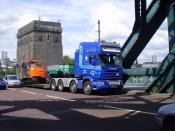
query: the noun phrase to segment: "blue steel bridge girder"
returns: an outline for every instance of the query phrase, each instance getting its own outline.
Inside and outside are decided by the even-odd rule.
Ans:
[[[158,29],[165,19],[167,15],[167,11],[166,8],[171,0],[153,0],[147,10],[146,7],[146,0],[135,0],[135,21],[134,26],[132,32],[124,44],[122,48],[123,66],[125,68],[130,68],[134,62],[146,46],[155,33]]]
[[[175,73],[171,73],[175,71],[175,48],[175,11],[174,6],[175,1],[173,0],[153,0],[148,8],[146,10],[146,0],[135,0],[135,17],[136,17],[134,25],[132,32],[125,43],[124,44],[122,48],[123,66],[125,69],[129,69],[148,43],[165,19],[167,16],[168,18],[169,29],[168,27],[169,35],[169,53],[164,60],[159,68],[157,69],[156,74],[157,78],[153,83],[148,89],[147,91],[160,92],[175,92],[175,81],[173,75],[175,76]]]
[[[147,90],[149,92],[159,92],[164,93],[166,92],[171,93],[175,93],[175,2],[173,2],[170,6],[169,11],[167,16],[168,18],[168,25],[169,43],[169,53],[165,58],[159,68],[157,74],[157,78]]]
[[[138,28],[139,25],[141,27],[145,25],[146,15],[146,0],[135,0],[135,16],[136,20],[135,21],[135,25],[134,30]]]
[[[169,52],[168,54],[163,61],[157,71],[157,77],[156,79],[150,86],[146,91],[147,92],[154,92],[167,93],[165,92],[171,93],[175,93],[175,2],[173,2],[170,6],[167,17],[168,17],[168,25],[169,43]]]
[[[174,43],[175,45],[175,2],[171,4],[168,15],[168,28],[169,42],[169,51],[171,51],[171,48],[172,50]]]
[[[161,2],[159,1],[161,0],[153,0],[149,7],[146,10],[146,0],[135,0],[135,21],[133,29],[130,35],[122,47],[122,53],[123,61],[122,63],[124,68],[127,69],[131,68],[132,65],[137,58],[146,46],[154,34],[167,16],[167,12],[165,12],[164,6],[161,5],[167,5],[167,1],[166,0],[162,0],[166,3],[165,4]],[[124,80],[125,83],[128,78],[128,75],[126,73]]]
[[[173,2],[170,6],[168,14],[168,27],[169,43],[169,54],[167,55],[172,55],[173,61],[172,60],[170,64],[169,64],[171,71],[172,72],[166,74],[169,74],[168,79],[169,80],[164,82],[167,83],[167,86],[163,87],[161,86],[159,90],[158,91],[158,92],[162,92],[165,93],[163,92],[175,93],[175,2]],[[164,77],[166,77],[165,75]]]

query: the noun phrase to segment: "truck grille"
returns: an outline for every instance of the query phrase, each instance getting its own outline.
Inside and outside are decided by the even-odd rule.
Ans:
[[[117,70],[113,71],[115,70],[105,70],[101,75],[102,78],[105,79],[113,79],[122,78],[122,76],[121,72],[120,72]]]

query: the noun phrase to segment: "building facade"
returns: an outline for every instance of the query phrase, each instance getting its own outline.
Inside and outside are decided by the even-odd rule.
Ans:
[[[8,56],[8,52],[6,51],[2,51],[1,53],[1,57],[0,64],[1,62],[0,67],[1,70],[7,70],[10,66],[11,68],[11,62]]]
[[[19,78],[21,78],[22,72],[22,64],[30,61],[33,59],[37,60],[40,64],[46,66],[58,64],[62,63],[63,56],[62,41],[62,34],[61,36],[62,31],[61,24],[58,22],[51,22],[41,21],[35,20],[28,24],[18,30],[17,39],[17,59],[18,69],[17,73]]]
[[[1,60],[5,60],[4,59],[8,58],[8,53],[6,51],[2,51],[1,54]]]

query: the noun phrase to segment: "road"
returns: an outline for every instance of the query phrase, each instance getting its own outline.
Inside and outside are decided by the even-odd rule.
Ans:
[[[32,88],[28,88],[11,88],[7,90],[0,90],[0,131],[66,131],[130,131],[158,131],[160,130],[155,121],[155,114],[158,108],[161,106],[174,101],[175,97],[167,95],[150,95],[142,93],[131,91],[125,93],[117,94],[109,95],[111,94],[101,95],[98,94],[89,96],[80,93],[74,94],[67,92],[62,92],[40,89]]]

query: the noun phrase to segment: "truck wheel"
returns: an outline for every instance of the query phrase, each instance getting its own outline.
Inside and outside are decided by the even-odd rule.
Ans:
[[[70,92],[75,93],[77,92],[77,86],[75,81],[72,81],[70,84],[70,88],[69,86]]]
[[[56,91],[57,89],[57,88],[55,80],[51,80],[51,85],[50,83],[51,90],[52,90]]]
[[[92,93],[92,89],[91,82],[90,81],[86,81],[83,85],[83,93],[87,95],[91,95]]]
[[[62,80],[59,80],[58,83],[58,90],[62,92],[64,91],[64,86]]]

